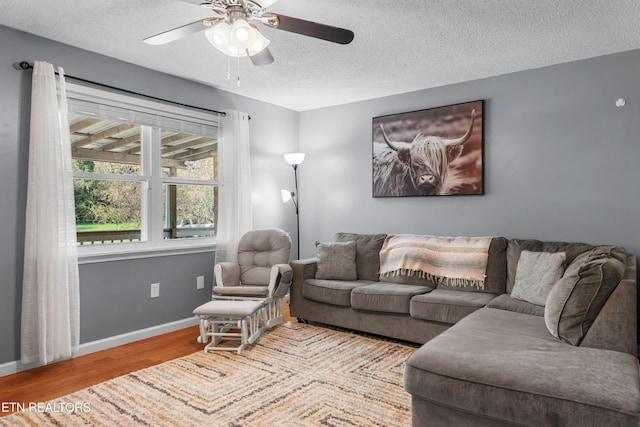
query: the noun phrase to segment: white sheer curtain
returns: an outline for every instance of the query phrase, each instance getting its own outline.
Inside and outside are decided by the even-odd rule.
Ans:
[[[221,183],[218,200],[218,217],[215,262],[230,261],[234,263],[237,259],[237,248],[240,237],[252,227],[251,180],[249,130],[249,118],[247,114],[236,111],[227,110],[222,120],[218,143],[219,155],[219,176]]]
[[[27,204],[22,302],[21,345],[21,363],[26,364],[36,363],[45,364],[60,359],[71,357],[77,351],[79,343],[79,289],[70,134],[67,116],[67,104],[63,70],[59,69],[59,86],[57,91],[53,65],[37,60],[34,65],[32,87]]]

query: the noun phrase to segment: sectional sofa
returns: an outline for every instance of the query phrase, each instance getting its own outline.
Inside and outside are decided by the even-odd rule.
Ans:
[[[389,275],[385,270],[394,253],[386,245],[398,235],[337,233],[333,242],[317,243],[318,257],[291,262],[294,276],[291,292],[290,314],[304,321],[317,322],[423,344],[406,362],[404,377],[404,389],[411,394],[413,426],[489,426],[502,425],[567,426],[640,425],[640,386],[637,353],[637,325],[636,257],[620,247],[493,237],[485,241],[484,279],[479,283],[400,269]]]

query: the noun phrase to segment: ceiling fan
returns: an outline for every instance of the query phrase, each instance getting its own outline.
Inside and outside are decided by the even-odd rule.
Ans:
[[[219,50],[231,57],[242,57],[249,56],[254,65],[266,65],[272,63],[274,59],[268,48],[270,41],[258,31],[257,23],[273,28],[341,44],[348,44],[354,39],[354,33],[349,30],[274,13],[268,13],[265,9],[277,0],[207,0],[199,5],[212,10],[214,16],[175,28],[143,39],[146,44],[161,45],[206,30],[205,34],[210,43]]]

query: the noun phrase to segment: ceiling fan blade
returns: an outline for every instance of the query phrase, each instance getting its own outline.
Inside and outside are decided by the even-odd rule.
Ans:
[[[199,20],[192,23],[181,26],[146,38],[143,41],[148,44],[155,45],[162,45],[202,31],[210,27],[203,24],[203,20]]]
[[[340,44],[349,44],[354,38],[354,34],[352,31],[327,25],[279,14],[266,14],[262,16],[268,15],[263,22],[267,25],[279,29]],[[272,18],[277,16],[277,20]]]
[[[253,65],[260,66],[271,64],[275,60],[267,46],[264,49],[257,53],[249,56]]]

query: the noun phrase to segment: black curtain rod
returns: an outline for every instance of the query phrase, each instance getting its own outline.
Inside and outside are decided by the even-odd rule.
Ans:
[[[65,74],[66,77],[79,81],[118,91],[159,101],[190,108],[213,113],[224,116],[227,114],[223,112],[216,110],[199,107],[168,100],[120,88],[73,76]],[[14,68],[17,70],[26,70],[33,69],[33,65],[26,61],[21,61],[13,64]],[[58,74],[57,70],[55,73]]]

